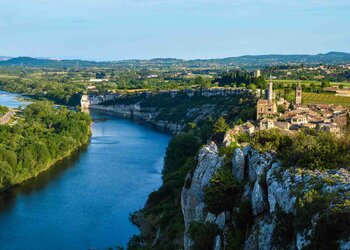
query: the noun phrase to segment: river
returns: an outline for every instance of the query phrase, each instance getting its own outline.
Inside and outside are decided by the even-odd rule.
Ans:
[[[162,134],[141,125],[104,113],[92,111],[91,114],[94,120],[92,127],[92,135],[89,145],[84,149],[58,164],[43,174],[12,189],[4,195],[0,201],[0,249],[5,250],[24,249],[28,250],[67,249],[104,249],[120,245],[125,246],[128,240],[133,234],[138,233],[138,229],[128,221],[129,214],[143,206],[149,193],[161,186],[161,170],[166,147],[171,136]],[[5,98],[0,94],[0,104],[15,107],[22,104],[15,95],[7,94]]]

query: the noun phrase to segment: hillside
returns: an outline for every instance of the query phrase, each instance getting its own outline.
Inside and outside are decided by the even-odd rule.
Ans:
[[[350,53],[338,52],[329,52],[324,54],[310,55],[303,54],[285,55],[278,54],[264,55],[247,55],[235,57],[230,57],[218,59],[201,59],[187,60],[172,58],[157,58],[149,60],[123,60],[117,61],[101,62],[82,60],[64,60],[42,59],[28,57],[6,58],[6,60],[0,60],[0,66],[15,66],[38,67],[114,67],[124,67],[128,68],[143,67],[156,67],[160,68],[177,67],[181,67],[198,68],[202,67],[219,68],[225,66],[249,67],[251,68],[275,65],[294,64],[345,64],[350,63]]]

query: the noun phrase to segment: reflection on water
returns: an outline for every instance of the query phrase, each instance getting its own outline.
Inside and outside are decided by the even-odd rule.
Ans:
[[[87,146],[85,146],[79,150],[74,152],[71,156],[64,159],[58,162],[48,170],[40,174],[37,178],[33,178],[26,181],[9,189],[2,193],[0,193],[0,212],[11,209],[14,203],[16,196],[20,194],[25,195],[30,195],[34,192],[39,191],[47,186],[51,182],[55,179],[60,177],[61,174],[65,172],[69,168],[73,167],[77,161],[86,151]]]

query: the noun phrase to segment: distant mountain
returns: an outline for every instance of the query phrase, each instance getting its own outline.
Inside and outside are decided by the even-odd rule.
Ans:
[[[235,57],[231,57],[219,59],[203,59],[187,60],[172,58],[157,58],[149,60],[125,60],[117,61],[101,62],[82,60],[63,60],[25,57],[9,58],[5,60],[0,60],[0,66],[15,66],[38,67],[54,67],[58,68],[69,67],[128,67],[130,68],[145,67],[206,67],[215,68],[227,66],[250,67],[260,67],[277,65],[296,64],[304,64],[308,65],[323,64],[332,64],[337,65],[350,63],[350,53],[338,52],[330,52],[325,54],[309,55],[302,54],[288,55],[275,54],[267,55],[248,55]]]
[[[325,54],[309,55],[302,54],[288,55],[273,54],[271,55],[248,55],[237,57],[233,57],[221,59],[214,59],[214,61],[219,62],[225,64],[229,64],[233,63],[239,65],[265,65],[265,66],[269,65],[292,64],[343,64],[350,63],[350,53],[338,52],[329,52]]]
[[[11,59],[11,57],[1,56],[0,57],[0,61],[3,61]]]
[[[85,66],[83,67],[98,66],[103,63],[98,63],[93,61],[73,60],[62,60],[37,58],[25,57],[17,57],[4,61],[0,61],[0,66],[16,66],[37,67],[68,67]]]

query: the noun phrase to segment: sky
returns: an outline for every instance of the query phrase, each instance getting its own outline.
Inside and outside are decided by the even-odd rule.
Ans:
[[[167,57],[188,59],[203,58],[219,58],[251,54],[314,54],[332,51],[350,52],[350,0],[153,0],[0,0],[0,56],[25,56],[69,59],[106,60],[145,59]]]

